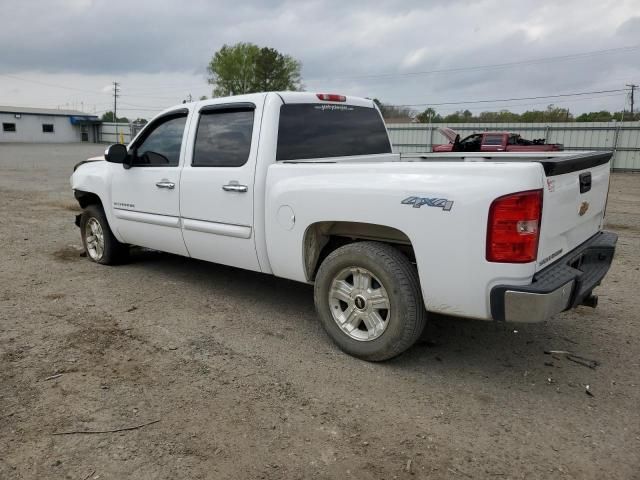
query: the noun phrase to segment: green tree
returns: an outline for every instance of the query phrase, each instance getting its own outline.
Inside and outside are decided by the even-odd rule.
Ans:
[[[421,123],[438,123],[442,121],[442,118],[433,108],[429,107],[415,117]]]
[[[375,97],[373,100],[378,107],[385,121],[389,123],[408,123],[414,121],[415,113],[411,108],[399,106],[385,104]]]
[[[301,87],[301,74],[300,76],[301,63],[289,55],[285,55],[272,48],[262,47],[256,59],[255,68],[255,74],[253,88],[257,91],[268,91],[299,90]]]
[[[574,119],[578,122],[606,122],[611,121],[614,117],[611,112],[604,110],[597,112],[593,112],[583,113]]]
[[[447,115],[443,118],[443,122],[448,123],[462,123],[466,121],[467,121],[463,111],[457,111],[455,112]]]
[[[301,63],[289,55],[285,55],[272,48],[266,47],[261,48],[254,44],[241,42],[231,46],[225,45],[214,54],[208,66],[208,71],[210,75],[208,79],[209,84],[214,85],[213,96],[215,97],[275,90],[298,90],[302,88],[300,71]]]
[[[114,115],[112,111],[108,111],[102,114],[101,120],[104,122],[114,122]],[[127,117],[117,117],[117,121],[116,119],[115,122],[120,123],[129,123],[129,121]]]

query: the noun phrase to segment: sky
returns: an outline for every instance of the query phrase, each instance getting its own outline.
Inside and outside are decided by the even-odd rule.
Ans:
[[[190,94],[195,98],[212,93],[207,81],[206,65],[221,46],[242,41],[272,47],[301,61],[304,90],[377,98],[387,104],[412,105],[418,112],[430,105],[442,114],[462,109],[479,111],[543,109],[551,103],[575,112],[629,109],[629,96],[624,84],[640,83],[640,0],[475,0],[380,0],[376,2],[355,0],[234,1],[228,0],[0,0],[0,105],[78,109],[99,115],[112,108],[112,81],[120,82],[119,116],[151,118],[160,110],[181,102]],[[575,93],[586,95],[549,98],[531,98]],[[640,90],[635,93],[640,108]]]

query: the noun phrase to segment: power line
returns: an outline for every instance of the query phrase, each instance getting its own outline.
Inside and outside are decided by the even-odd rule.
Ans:
[[[569,54],[560,56],[544,57],[526,60],[493,64],[478,65],[474,66],[439,69],[425,71],[390,73],[330,77],[318,77],[315,79],[345,79],[398,77],[428,75],[434,74],[451,73],[489,69],[509,68],[509,67],[547,63],[585,58],[595,56],[634,51],[640,49],[640,45],[629,46],[602,50]]]
[[[528,107],[540,105],[548,105],[548,102],[529,102],[525,103],[521,103],[502,105],[492,105],[489,107],[496,110],[505,109],[520,107]],[[610,94],[586,97],[575,98],[555,101],[554,104],[558,104],[572,102],[590,100],[611,97],[619,97],[619,92],[614,94]],[[481,110],[488,107],[479,106],[477,107],[468,107],[469,110],[474,111],[483,111]],[[396,106],[394,105],[388,105],[391,106]]]
[[[143,93],[155,92],[159,90],[164,91],[182,91],[185,89],[196,89],[203,88],[209,90],[211,89],[211,85],[207,83],[207,80],[203,80],[203,83],[195,84],[190,84],[182,83],[184,84],[160,85],[155,85],[148,87],[135,87],[130,90],[135,93],[139,91]]]
[[[158,99],[163,100],[174,100],[181,97],[181,95],[180,94],[173,96],[164,96],[144,95],[132,94],[130,95],[121,95],[124,97],[145,98]]]
[[[606,90],[583,92],[572,93],[542,96],[522,97],[517,98],[495,99],[487,100],[489,99],[469,101],[443,102],[435,103],[430,102],[414,104],[408,104],[392,105],[399,107],[433,106],[459,105],[463,105],[483,103],[509,102],[512,101],[529,100],[546,99],[579,96],[594,94],[621,92],[626,91],[623,89],[613,89],[611,90]]]
[[[71,87],[43,81],[31,79],[19,76],[8,74],[4,74],[0,73],[0,76],[37,84],[50,87],[93,94],[98,95],[107,95],[111,96],[113,94],[108,92],[84,89],[83,88]],[[135,97],[172,100],[178,99],[181,95],[169,96],[142,95],[133,94],[131,95],[120,95],[126,97]],[[184,86],[179,89],[183,90]],[[205,84],[202,88],[206,88]],[[195,86],[192,88],[199,88]]]
[[[110,93],[102,91],[101,92],[97,91],[83,89],[79,88],[60,85],[49,83],[17,76],[8,74],[0,74],[2,76],[19,80],[38,84],[51,87],[69,90],[79,91],[81,92],[94,94],[105,95],[111,95]]]
[[[569,97],[572,100],[560,100],[556,103],[564,103],[570,101],[579,101],[618,96],[620,92],[624,92],[624,89],[615,89],[611,90],[604,90],[588,92],[581,92],[565,94],[530,97],[525,97],[506,99],[483,100],[464,102],[448,102],[434,103],[412,104],[385,104],[386,106],[397,107],[427,106],[464,105],[470,104],[518,101],[525,100],[559,98],[565,98]],[[157,112],[165,109],[166,106],[155,107],[147,105],[146,106],[120,102],[120,105],[134,108],[120,108],[121,111],[146,111]],[[545,104],[547,102],[527,102],[529,103],[498,106],[494,106],[491,108],[504,108],[526,106]],[[586,97],[585,95],[596,95]],[[578,98],[571,98],[572,97],[580,97]]]
[[[633,45],[624,47],[570,54],[558,56],[544,57],[519,61],[511,62],[442,69],[438,69],[426,71],[357,75],[330,77],[316,77],[316,79],[341,79],[376,78],[393,77],[414,76],[435,74],[450,73],[488,69],[505,68],[524,65],[546,63],[604,55],[630,52],[640,49],[640,45]],[[55,88],[102,95],[111,95],[107,92],[91,90],[45,82],[22,77],[10,74],[0,74],[5,77],[38,84]],[[163,99],[173,99],[176,97],[147,95],[125,95],[130,96]],[[146,91],[150,91],[156,88],[162,89],[163,87],[148,88],[140,87]],[[205,88],[209,85],[204,84],[201,88]],[[184,89],[185,85],[176,88]],[[200,86],[193,85],[193,89]]]
[[[160,107],[156,108],[119,108],[119,111],[133,112],[140,111],[159,112],[166,109],[166,107]]]

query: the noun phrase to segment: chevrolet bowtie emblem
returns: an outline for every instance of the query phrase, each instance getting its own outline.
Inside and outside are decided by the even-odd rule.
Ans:
[[[589,208],[589,203],[585,201],[581,203],[579,210],[579,215],[582,216],[586,213]]]

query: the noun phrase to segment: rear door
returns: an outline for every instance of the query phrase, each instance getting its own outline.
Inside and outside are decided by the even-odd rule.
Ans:
[[[208,105],[201,107],[195,120],[197,128],[191,128],[187,158],[181,175],[180,208],[184,240],[190,255],[195,258],[252,270],[260,271],[255,246],[253,221],[254,180],[260,130],[260,121],[264,99],[260,97],[261,102],[242,102]]]
[[[546,172],[540,239],[537,269],[543,268],[575,248],[594,235],[602,228],[609,184],[611,152],[602,154],[596,153],[580,156],[569,156],[560,161],[542,162]]]

